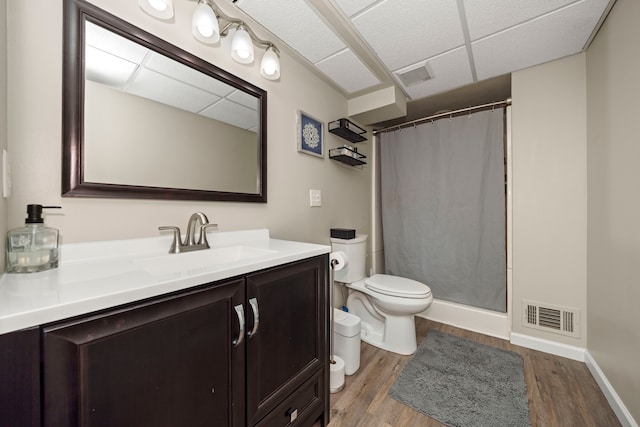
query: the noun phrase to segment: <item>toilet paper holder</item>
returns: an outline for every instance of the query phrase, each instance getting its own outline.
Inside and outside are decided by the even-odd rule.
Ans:
[[[334,319],[333,300],[334,278],[334,272],[343,269],[347,263],[346,255],[342,251],[338,251],[330,253],[330,275],[331,279],[329,292],[330,322],[330,357],[329,361],[330,365],[330,393],[336,393],[340,391],[344,388],[345,380],[345,372],[344,363],[340,358],[336,362],[336,357],[334,351]]]

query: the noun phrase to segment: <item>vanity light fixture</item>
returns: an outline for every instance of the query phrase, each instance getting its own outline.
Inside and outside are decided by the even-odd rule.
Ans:
[[[192,35],[199,41],[206,44],[215,44],[219,42],[221,37],[226,37],[230,31],[234,30],[231,43],[231,56],[234,61],[244,64],[250,64],[254,62],[254,45],[264,48],[265,52],[262,58],[260,68],[260,75],[266,79],[273,80],[278,80],[280,76],[279,50],[271,41],[261,39],[254,33],[244,21],[228,16],[219,9],[214,0],[197,0],[198,3],[194,11],[192,19]],[[173,0],[138,0],[141,8],[154,17],[161,19],[170,19],[173,15]],[[170,8],[170,16],[160,15],[163,5],[167,5],[163,12]]]
[[[194,13],[193,22],[193,33],[195,38],[206,43],[217,43],[220,37],[228,36],[230,30],[235,29],[231,43],[231,56],[234,61],[244,64],[250,64],[254,62],[254,44],[266,49],[261,61],[260,70],[261,77],[271,80],[278,80],[280,76],[279,52],[277,48],[272,42],[261,39],[254,33],[244,21],[227,16],[219,9],[214,0],[198,0],[198,5]],[[206,34],[211,33],[210,28],[214,28],[212,38],[206,38]],[[201,24],[196,25],[196,21]]]
[[[138,0],[139,5],[145,12],[154,17],[160,19],[164,20],[168,20],[172,18],[174,14],[173,7],[173,0]]]

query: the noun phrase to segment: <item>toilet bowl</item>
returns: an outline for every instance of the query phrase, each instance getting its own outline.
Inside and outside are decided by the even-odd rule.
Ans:
[[[403,355],[413,354],[417,348],[414,315],[422,312],[430,306],[433,300],[430,289],[422,283],[408,279],[389,275],[377,274],[345,286],[350,290],[347,300],[348,310],[360,318],[362,327],[361,334],[362,340],[377,347]]]
[[[367,235],[359,235],[354,239],[331,239],[333,250],[343,252],[347,260],[345,268],[335,273],[335,281],[343,284],[348,288],[347,307],[350,312],[361,319],[361,340],[388,351],[404,355],[413,354],[417,348],[414,315],[424,311],[431,305],[433,298],[431,291],[427,285],[410,279],[384,274],[377,274],[365,278],[364,270]]]

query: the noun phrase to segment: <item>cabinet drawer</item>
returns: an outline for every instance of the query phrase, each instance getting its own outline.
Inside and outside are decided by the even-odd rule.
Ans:
[[[297,389],[256,425],[256,427],[260,427],[311,426],[316,419],[322,414],[323,405],[324,376],[322,370]]]

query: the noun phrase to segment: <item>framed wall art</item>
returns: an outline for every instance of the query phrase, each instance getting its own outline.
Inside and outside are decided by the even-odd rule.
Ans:
[[[324,138],[323,131],[324,123],[316,119],[304,112],[299,110],[297,113],[297,147],[299,152],[301,152],[319,157],[324,157]]]

